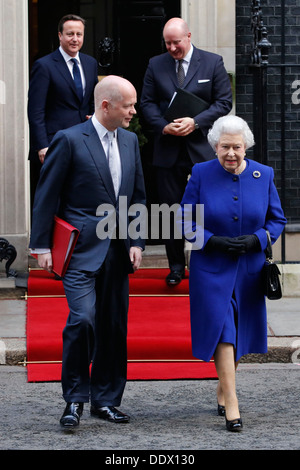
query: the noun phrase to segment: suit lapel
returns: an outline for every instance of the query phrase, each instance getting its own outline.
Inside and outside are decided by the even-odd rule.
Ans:
[[[133,168],[132,167],[129,163],[128,159],[132,158],[129,151],[128,152],[128,147],[126,139],[126,134],[122,129],[118,129],[118,144],[120,156],[121,163],[122,175],[120,189],[120,194],[122,194],[126,193],[126,186],[129,174],[130,168]]]
[[[91,120],[87,120],[85,128],[83,132],[83,138],[92,159],[97,169],[99,176],[105,187],[107,192],[114,203],[116,201],[113,184],[105,152],[102,145],[96,130],[93,125]]]
[[[79,100],[76,89],[74,81],[72,77],[69,69],[64,59],[58,49],[53,54],[53,58],[56,67],[59,72],[67,82],[70,87],[73,91],[75,96]]]
[[[201,60],[197,50],[196,51],[195,46],[193,52],[191,59],[186,77],[184,83],[183,88],[185,88],[194,76],[199,68],[199,67]]]
[[[99,175],[108,193],[115,205],[116,199],[112,179],[105,152],[98,135],[90,119],[86,123],[83,133],[83,138],[92,159],[97,169]],[[133,157],[128,150],[128,146],[126,136],[126,132],[120,128],[118,130],[118,144],[121,162],[121,168],[122,172],[120,189],[119,194],[126,194],[127,183],[130,172],[132,169],[129,159]]]
[[[168,62],[167,63],[167,69],[166,67],[167,73],[168,75],[172,82],[173,82],[175,89],[178,87],[178,81],[176,71],[176,63],[169,53],[166,53]]]
[[[94,85],[94,73],[91,73],[88,66],[88,62],[86,58],[83,54],[79,53],[81,65],[84,73],[85,81],[85,92],[83,100],[84,101],[90,96],[93,91]]]
[[[192,79],[198,70],[201,59],[197,49],[194,47],[193,53],[191,59],[186,77],[184,83],[183,88],[185,88]],[[167,69],[169,76],[177,89],[178,83],[176,71],[176,63],[169,53],[167,53],[168,55],[168,60]]]

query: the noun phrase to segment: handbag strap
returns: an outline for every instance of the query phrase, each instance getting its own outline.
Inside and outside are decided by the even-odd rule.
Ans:
[[[272,248],[270,232],[267,230],[266,229],[267,241],[267,246],[265,250],[266,258],[267,259],[271,261],[273,259]]]

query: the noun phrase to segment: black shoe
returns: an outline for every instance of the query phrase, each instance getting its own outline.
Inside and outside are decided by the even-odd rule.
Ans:
[[[185,276],[185,272],[184,271],[180,271],[172,270],[171,271],[166,278],[166,283],[170,286],[174,286],[179,284]]]
[[[217,407],[218,415],[221,416],[225,416],[225,406],[221,405],[218,404],[218,409]]]
[[[91,406],[91,410],[90,411],[92,416],[96,416],[102,419],[110,421],[117,423],[127,423],[130,421],[130,417],[128,415],[124,414],[118,410],[114,407],[113,406],[101,407],[98,408],[94,406]]]
[[[83,410],[83,403],[67,403],[65,410],[60,420],[60,422],[61,426],[67,429],[70,429],[75,427],[79,425],[80,418],[82,414]]]
[[[238,432],[242,431],[243,426],[241,418],[234,419],[229,421],[225,416],[226,423],[226,427],[228,431],[234,432]]]

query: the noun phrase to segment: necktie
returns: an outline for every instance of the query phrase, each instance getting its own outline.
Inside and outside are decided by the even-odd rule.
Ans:
[[[83,97],[83,90],[81,76],[77,61],[77,59],[73,59],[75,58],[71,59],[74,65],[73,66],[73,75],[74,81],[77,91],[79,97],[81,101]]]
[[[185,79],[185,75],[183,66],[182,62],[184,61],[182,59],[178,61],[178,71],[177,69],[178,84],[180,88],[182,87]]]
[[[117,197],[118,193],[119,193],[120,181],[120,163],[119,154],[118,150],[117,143],[114,132],[108,132],[107,135],[108,140],[108,144],[107,157],[110,170],[114,188],[116,197]]]

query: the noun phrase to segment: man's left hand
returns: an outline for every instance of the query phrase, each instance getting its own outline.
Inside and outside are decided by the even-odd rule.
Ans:
[[[189,117],[185,117],[183,118],[179,118],[168,124],[164,129],[164,133],[179,136],[186,136],[193,132],[195,129],[195,124],[194,119],[193,119]]]
[[[142,259],[142,250],[138,247],[131,247],[129,252],[130,258],[132,265],[134,271],[136,271],[138,269],[139,269]]]

